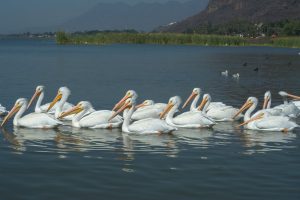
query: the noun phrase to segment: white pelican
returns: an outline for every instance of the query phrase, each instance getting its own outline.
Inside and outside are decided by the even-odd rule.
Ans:
[[[5,107],[3,107],[0,103],[0,116],[5,116],[8,112]]]
[[[121,108],[116,112],[112,115],[110,119],[112,119],[117,115],[123,111],[125,111],[124,116],[124,121],[122,125],[122,131],[126,133],[148,134],[159,133],[157,134],[166,133],[170,133],[178,129],[174,127],[169,125],[163,120],[150,118],[137,121],[130,123],[131,119],[131,117],[135,109],[135,99],[130,98],[125,101],[125,102]]]
[[[225,72],[221,72],[221,75],[224,76],[228,76],[228,70],[223,71]]]
[[[297,118],[300,114],[300,109],[292,102],[288,102],[288,99],[286,98],[290,97],[295,98],[296,96],[289,94],[283,91],[281,91],[280,90],[279,95],[283,97],[284,102],[285,103],[278,106],[275,106],[274,109],[280,109],[282,113],[286,116],[293,118]]]
[[[192,103],[190,107],[190,111],[199,111],[197,107],[197,104],[200,98],[201,93],[201,89],[199,88],[194,88],[191,94],[182,107],[183,110],[193,98],[193,100]],[[220,102],[211,102],[209,105],[208,110],[215,107],[226,106],[224,103]]]
[[[70,109],[62,113],[61,114],[59,118],[63,118],[67,116],[75,114],[75,117],[74,115],[72,121],[72,125],[73,127],[82,128],[90,128],[94,129],[99,128],[106,128],[104,129],[112,128],[116,128],[121,127],[121,125],[123,121],[122,117],[118,115],[113,119],[110,121],[108,121],[110,117],[114,114],[114,111],[106,110],[95,111],[89,114],[88,114],[93,107],[92,106],[90,102],[86,101],[82,101],[77,104],[77,105]]]
[[[35,99],[38,97],[38,99],[35,108],[35,112],[38,113],[46,112],[49,107],[50,103],[45,103],[47,104],[41,105],[41,104],[44,98],[44,93],[45,87],[41,85],[40,85],[38,86],[37,86],[34,94],[29,102],[28,107],[29,108]],[[66,101],[63,105],[63,106],[62,110],[66,110],[69,109],[74,106],[74,105],[67,102]],[[55,104],[48,112],[52,114],[54,114],[57,106],[59,104]]]
[[[240,110],[231,106],[226,106],[214,107],[210,109],[207,109],[211,101],[211,97],[209,94],[205,94],[203,97],[203,98],[202,102],[198,108],[198,110],[202,110],[203,107],[203,112],[206,113],[207,116],[211,118],[217,122],[231,121],[238,120],[243,117],[242,115],[238,115],[237,117],[233,119],[233,118],[237,113]]]
[[[162,114],[161,113],[161,118],[165,118],[164,117],[166,114],[166,121],[169,125],[177,127],[188,128],[198,128],[211,127],[216,124],[212,119],[208,117],[203,113],[199,111],[198,112],[194,111],[191,111],[183,113],[175,117],[174,116],[174,115],[181,103],[181,100],[179,96],[175,96],[175,97],[170,98],[169,102],[166,108]]]
[[[267,115],[278,116],[289,116],[287,115],[282,111],[285,111],[281,108],[276,107],[278,108],[271,108],[271,103],[272,99],[271,96],[271,92],[269,91],[267,91],[264,96],[264,98],[263,109],[257,112],[257,113],[262,112],[266,112],[269,114]]]
[[[247,110],[244,116],[244,123],[243,123],[238,126],[246,126],[247,129],[255,130],[272,131],[279,131],[286,132],[291,131],[298,126],[295,122],[291,121],[288,117],[280,116],[270,116],[263,112],[255,114],[252,117],[251,114],[255,109],[257,106],[258,102],[257,98],[253,97],[249,97],[245,104],[244,104],[236,115],[236,116],[241,113],[245,110]]]
[[[284,104],[288,104],[287,97],[293,98],[294,100],[289,103],[293,103],[299,110],[300,108],[300,97],[298,96],[293,95],[282,91],[278,93],[283,97],[284,100]]]
[[[59,89],[57,95],[53,100],[48,107],[46,111],[48,112],[55,104],[57,104],[54,115],[56,119],[57,117],[57,120],[63,111],[63,107],[69,96],[70,96],[71,92],[67,87],[62,87],[60,88]],[[74,115],[70,115],[66,117],[65,116],[64,120],[72,120]],[[93,109],[92,111],[94,111]]]
[[[138,96],[136,92],[133,90],[128,90],[123,98],[116,104],[112,110],[115,111],[122,107],[127,99],[132,98],[134,100],[136,100]]]
[[[168,105],[165,103],[154,103],[154,101],[152,100],[145,100],[144,102],[136,106],[136,111],[144,109],[149,108],[149,106],[153,106],[154,108],[163,109]]]
[[[147,106],[150,108],[141,109],[143,110],[138,110],[132,114],[131,119],[135,121],[150,118],[159,118],[159,115],[162,111],[161,107],[160,109],[159,107],[161,106],[155,107],[157,106],[151,107]],[[127,99],[131,98],[135,101],[136,100],[138,96],[136,92],[133,90],[128,90],[123,98],[117,103],[113,109],[113,111],[115,111],[121,107]],[[141,107],[140,105],[139,107]]]
[[[231,76],[235,79],[239,79],[240,77],[239,73],[235,74],[234,74]]]
[[[16,102],[14,106],[8,114],[4,119],[1,125],[2,126],[16,113],[17,113],[14,118],[13,122],[14,126],[17,126],[29,128],[54,128],[62,124],[63,123],[59,121],[50,115],[46,113],[31,113],[22,117],[23,113],[27,110],[28,102],[26,98],[21,98],[16,101]]]
[[[147,100],[143,102],[143,103],[136,106],[136,111],[132,114],[131,119],[135,121],[148,118],[158,118],[160,117],[160,113],[164,110],[167,104],[162,103],[158,103],[154,104],[155,103],[151,100]]]

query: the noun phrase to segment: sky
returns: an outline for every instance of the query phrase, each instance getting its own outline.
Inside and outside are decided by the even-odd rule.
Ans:
[[[26,28],[44,27],[49,26],[54,26],[80,15],[88,10],[98,3],[109,3],[122,2],[132,4],[139,2],[166,2],[171,0],[0,0],[0,34],[5,34],[22,32],[26,30]],[[180,2],[185,2],[190,0],[174,0]]]

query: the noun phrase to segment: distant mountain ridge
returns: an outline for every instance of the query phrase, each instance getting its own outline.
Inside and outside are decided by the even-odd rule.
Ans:
[[[207,6],[208,0],[193,0],[183,3],[175,1],[170,1],[166,3],[146,3],[144,2],[131,5],[124,3],[100,3],[85,13],[56,27],[56,29],[64,30],[69,32],[89,30],[94,30],[135,29],[139,31],[150,31],[159,26],[182,20],[185,18],[202,10]]]
[[[236,20],[243,20],[255,23],[261,23],[276,22],[287,19],[300,19],[300,0],[210,0],[206,9],[201,12],[182,21],[173,25],[166,27],[160,31],[171,32],[184,32],[189,29],[195,29],[201,25],[211,23],[209,24],[216,25],[221,24]]]

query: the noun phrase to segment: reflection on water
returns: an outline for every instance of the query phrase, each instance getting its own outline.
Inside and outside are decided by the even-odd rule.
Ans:
[[[69,152],[85,152],[103,150],[110,151],[123,152],[124,160],[134,160],[134,155],[138,152],[146,152],[152,154],[160,154],[175,158],[180,151],[188,149],[191,147],[197,149],[206,149],[213,148],[217,146],[225,146],[240,140],[242,145],[245,149],[244,154],[265,153],[269,151],[277,151],[288,148],[295,148],[295,146],[290,146],[289,143],[296,139],[297,135],[294,133],[268,132],[248,130],[243,130],[235,128],[238,123],[223,123],[218,124],[212,129],[180,129],[172,134],[166,134],[162,135],[154,134],[143,135],[131,134],[125,134],[118,130],[88,129],[80,129],[69,126],[62,126],[57,129],[30,129],[14,127],[12,133],[2,128],[3,137],[10,143],[13,150],[19,152],[31,151],[36,152],[57,152],[61,158],[65,158]]]
[[[296,146],[290,146],[289,143],[296,139],[297,135],[291,132],[287,133],[275,132],[266,132],[250,130],[243,130],[243,131],[240,135],[242,143],[243,146],[246,147],[245,152],[246,154],[261,153],[265,153],[271,151],[280,151],[284,149],[291,148],[296,148]]]

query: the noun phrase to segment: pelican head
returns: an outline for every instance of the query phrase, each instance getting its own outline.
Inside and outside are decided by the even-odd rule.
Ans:
[[[124,111],[126,109],[130,109],[135,106],[136,100],[132,98],[128,98],[128,100],[127,98],[120,109],[119,109],[115,112],[114,113],[109,119],[108,121],[110,121],[120,113]]]
[[[264,100],[263,109],[267,109],[268,108],[268,104],[271,100],[271,92],[269,91],[267,91],[264,96]]]
[[[28,103],[27,99],[23,98],[19,98],[15,103],[14,107],[11,110],[4,119],[1,125],[2,128],[8,120],[16,113],[24,106],[28,107],[27,106],[27,101]]]
[[[135,100],[136,100],[138,96],[136,92],[133,90],[128,90],[123,98],[114,106],[113,111],[114,111],[120,108],[124,103],[127,99],[131,98]]]
[[[206,103],[211,101],[211,97],[210,94],[204,94],[203,97],[203,99],[201,103],[198,107],[198,110],[201,111],[204,107],[206,104]]]
[[[28,104],[27,108],[29,108],[35,99],[38,97],[44,92],[45,86],[41,85],[40,85],[38,86],[37,86],[34,94]]]
[[[155,104],[153,100],[145,100],[144,102],[136,106],[136,109],[148,106],[154,105]]]
[[[258,102],[257,98],[255,97],[249,97],[246,102],[240,109],[233,118],[234,119],[240,114],[244,111],[248,109],[252,106],[254,105],[256,106]]]
[[[177,107],[175,108],[177,109],[181,103],[182,102],[180,97],[179,96],[175,96],[170,98],[168,103],[164,111],[160,114],[160,118],[163,119],[170,111],[173,107]]]
[[[284,91],[280,91],[278,94],[284,98],[290,97],[294,99],[300,100],[300,96],[296,96],[288,93]]]
[[[71,91],[66,87],[61,87],[61,89],[60,87],[56,96],[50,104],[47,110],[47,112],[59,101],[64,97],[66,98],[69,97],[70,93],[71,95]]]
[[[86,111],[94,107],[92,105],[89,101],[82,101],[77,104],[77,105],[66,111],[61,113],[61,116],[60,114],[59,119],[61,119],[65,117],[73,114],[77,114],[83,111]]]
[[[201,91],[201,89],[199,88],[194,88],[191,94],[182,107],[183,110],[193,98],[194,99],[197,95],[200,95]]]

